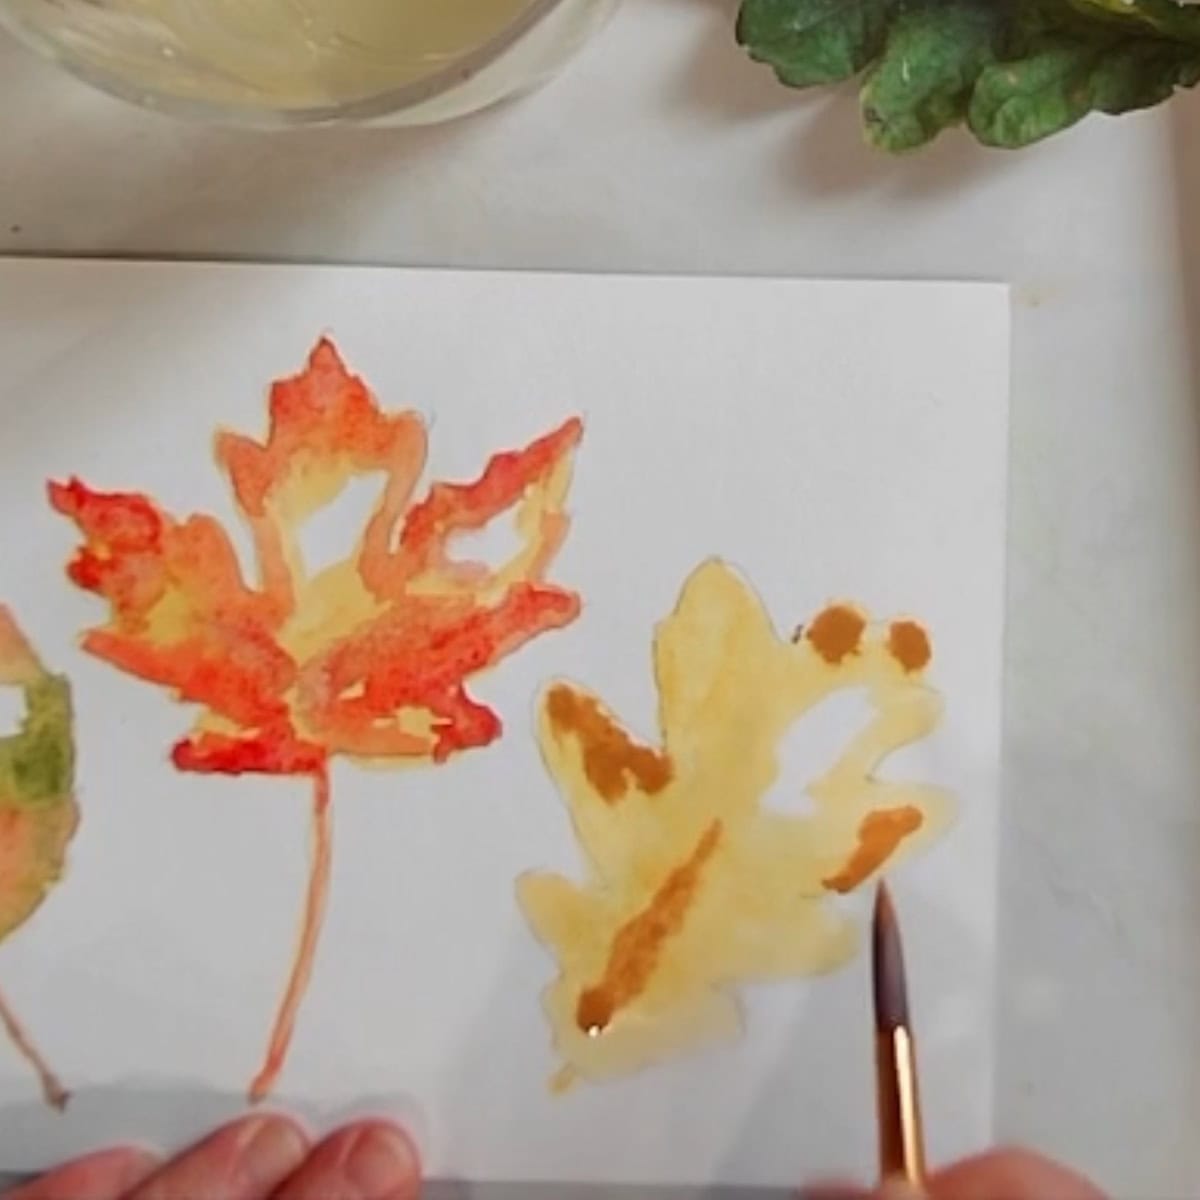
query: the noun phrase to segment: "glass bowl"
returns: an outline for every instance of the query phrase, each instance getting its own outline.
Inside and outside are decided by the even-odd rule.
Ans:
[[[77,76],[119,97],[171,114],[249,126],[282,127],[335,123],[427,124],[463,115],[535,86],[553,74],[615,8],[618,0],[0,0],[0,24]]]

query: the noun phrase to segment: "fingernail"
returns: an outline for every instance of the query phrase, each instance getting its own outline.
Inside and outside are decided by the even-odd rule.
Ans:
[[[409,1139],[399,1130],[383,1125],[376,1125],[363,1132],[354,1142],[342,1166],[345,1177],[357,1190],[356,1194],[363,1200],[398,1200],[415,1195],[420,1169],[415,1149]]]
[[[240,1168],[256,1187],[272,1189],[301,1165],[308,1152],[308,1141],[302,1130],[293,1122],[285,1118],[267,1116],[248,1120],[239,1132],[237,1142]]]

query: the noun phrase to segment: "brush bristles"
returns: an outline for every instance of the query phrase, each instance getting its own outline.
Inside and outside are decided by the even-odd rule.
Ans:
[[[889,892],[885,884],[881,882],[877,890],[874,911],[872,937],[872,960],[875,1021],[877,1032],[888,1033],[909,1025],[909,1009],[902,947],[898,923]]]

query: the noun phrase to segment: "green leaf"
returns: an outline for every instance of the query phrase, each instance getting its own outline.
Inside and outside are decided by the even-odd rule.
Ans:
[[[1079,38],[1061,34],[1039,38],[1019,60],[993,65],[982,72],[976,84],[968,112],[969,125],[978,139],[986,145],[1013,148],[1030,144],[1066,128],[1093,110],[1116,114],[1156,104],[1169,97],[1176,87],[1190,87],[1200,79],[1200,50],[1157,38],[1124,39],[1109,33],[1102,37]]]
[[[921,146],[946,127],[964,120],[980,142],[997,147],[1021,147],[1068,127],[1093,110],[1116,114],[1162,102],[1177,88],[1194,86],[1200,78],[1200,6],[1181,5],[1172,0],[742,0],[737,36],[753,57],[770,64],[783,82],[795,86],[836,81],[866,69],[860,102],[868,141],[892,152]]]
[[[34,807],[47,804],[55,805],[67,803],[73,786],[74,758],[70,688],[64,677],[46,675],[25,686],[26,715],[19,732],[0,740],[0,796],[5,804],[15,807]]]
[[[0,739],[0,814],[7,810],[74,807],[71,795],[74,770],[74,747],[71,690],[67,680],[46,671],[6,608],[0,605],[0,686],[17,688],[22,692],[26,712],[17,732]]]
[[[928,142],[941,130],[964,119],[975,83],[984,67],[994,61],[1005,47],[1009,18],[1004,6],[992,0],[912,0],[896,16],[890,28],[882,58],[868,73],[861,92],[862,116],[869,141],[887,151],[906,151]]]
[[[35,911],[62,873],[66,850],[78,823],[78,809],[72,793],[75,756],[70,685],[64,677],[53,675],[44,668],[8,610],[0,604],[0,687],[15,687],[22,692],[26,712],[17,732],[0,739],[0,867],[0,941],[20,925]],[[46,1076],[48,1097],[54,1090],[50,1076]]]
[[[1060,0],[1065,6],[1084,18],[1113,28],[1151,33],[1163,38],[1200,46],[1200,6],[1178,3],[1174,0]]]
[[[743,0],[737,24],[737,38],[754,59],[770,64],[783,84],[798,87],[839,81],[853,76],[876,57],[884,45],[888,18],[899,0]]]

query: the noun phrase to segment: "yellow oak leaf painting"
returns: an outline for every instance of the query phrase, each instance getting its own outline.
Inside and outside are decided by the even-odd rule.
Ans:
[[[881,780],[875,774],[888,754],[931,733],[940,718],[941,700],[923,679],[932,651],[925,629],[910,619],[875,625],[853,604],[831,605],[791,639],[779,637],[758,595],[728,564],[712,559],[688,578],[674,612],[659,625],[653,644],[662,745],[639,743],[593,693],[570,682],[552,683],[538,705],[538,736],[545,763],[567,805],[588,865],[582,886],[554,873],[531,873],[518,880],[518,902],[535,933],[557,959],[560,973],[543,995],[561,1067],[551,1086],[614,1078],[741,1033],[741,1015],[735,987],[741,982],[813,976],[846,963],[858,945],[858,927],[832,902],[946,829],[953,809],[949,796],[934,787]],[[874,711],[869,725],[833,754],[829,769],[806,787],[813,809],[801,815],[766,808],[764,798],[778,777],[780,741],[796,723],[831,694],[863,688]]]
[[[0,739],[0,942],[30,919],[63,873],[66,851],[78,825],[78,809],[74,796],[74,745],[71,691],[67,678],[47,672],[7,609],[0,605],[0,686],[20,690],[26,711],[17,732]],[[11,1042],[36,1072],[47,1104],[62,1109],[69,1096],[34,1045],[5,999],[0,995],[0,1019]]]

